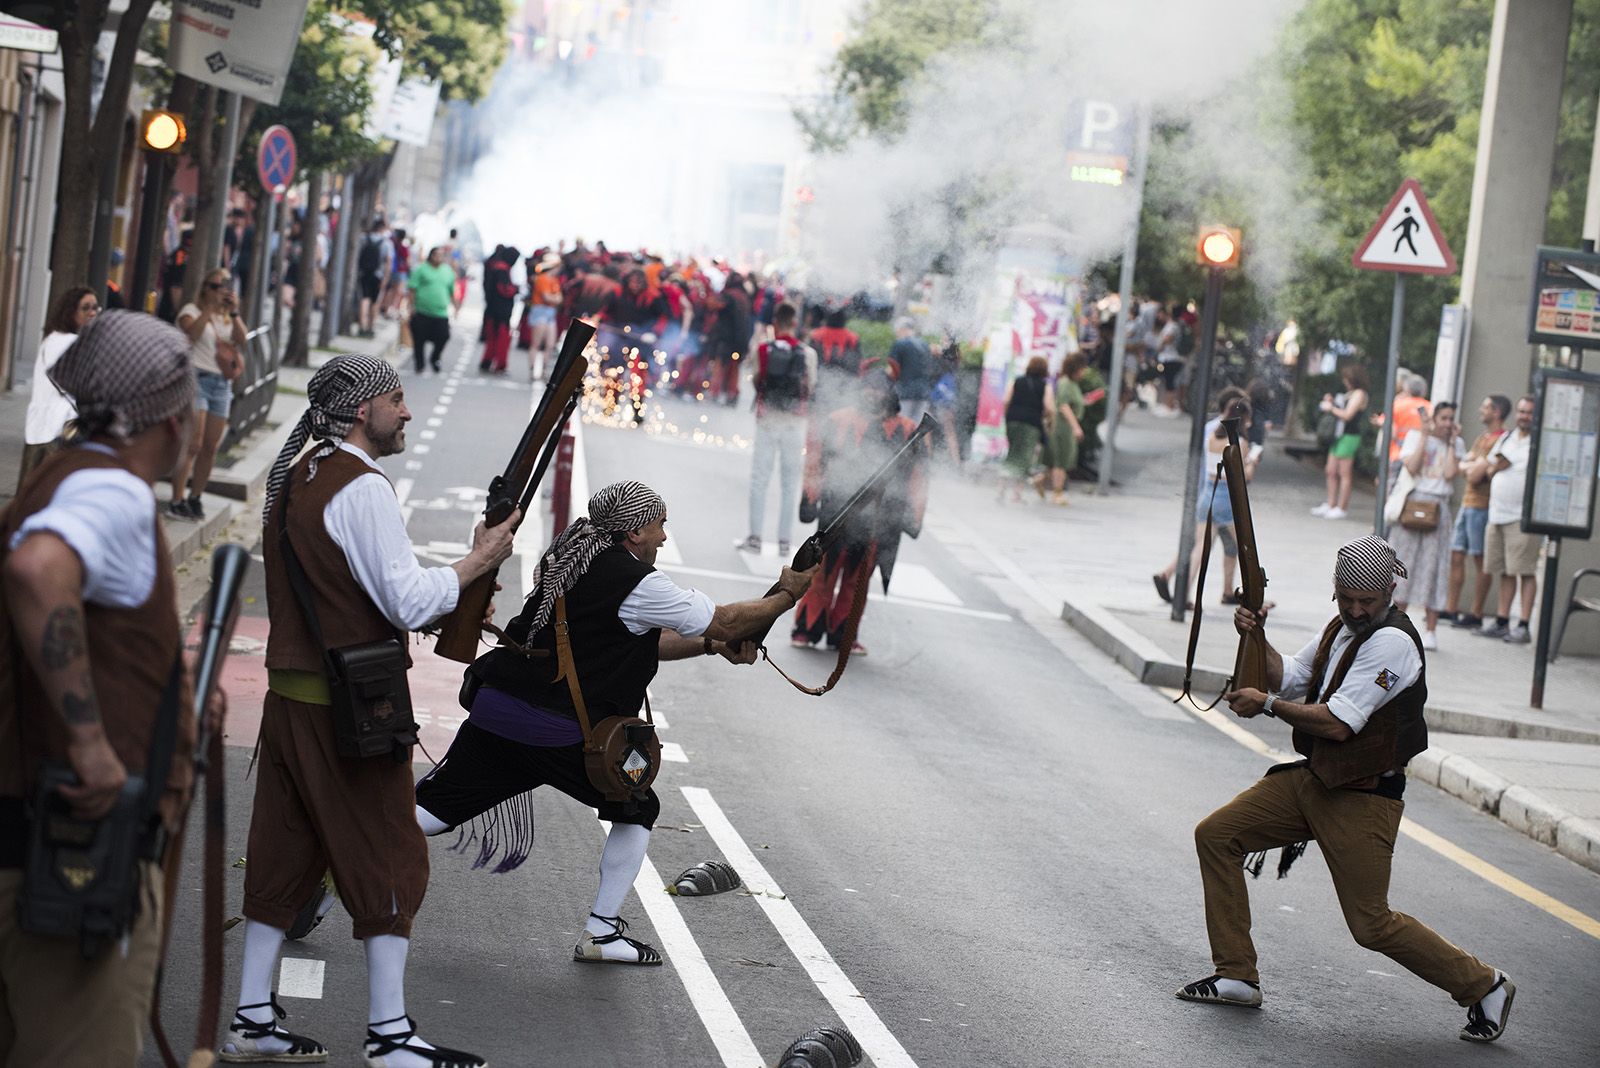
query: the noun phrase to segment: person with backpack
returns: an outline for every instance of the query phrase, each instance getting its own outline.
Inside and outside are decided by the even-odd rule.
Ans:
[[[369,338],[374,337],[374,320],[379,297],[391,272],[394,255],[394,248],[381,217],[374,217],[361,241],[357,257],[357,276],[359,289],[358,336]]]
[[[816,385],[817,354],[796,337],[797,313],[795,306],[785,301],[776,307],[773,318],[774,339],[759,346],[754,384],[756,395],[756,424],[749,495],[749,534],[736,548],[759,554],[767,494],[775,459],[780,473],[778,548],[780,556],[790,552],[792,529],[799,495],[807,423],[806,407]]]

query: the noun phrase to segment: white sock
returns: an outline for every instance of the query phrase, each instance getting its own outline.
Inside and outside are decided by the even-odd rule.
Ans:
[[[425,836],[435,836],[451,828],[418,804],[415,808],[415,814],[417,821]]]
[[[1498,1022],[1503,1008],[1506,995],[1505,985],[1501,983],[1483,997],[1478,1004],[1486,1018]],[[1503,973],[1496,971],[1496,982],[1504,977]]]
[[[650,830],[642,826],[629,824],[614,824],[607,837],[600,861],[600,882],[591,915],[585,923],[585,931],[596,937],[612,934],[615,929],[612,924],[596,919],[596,916],[616,917],[620,915],[621,907],[641,868],[649,842]],[[604,957],[627,960],[636,959],[637,951],[621,940],[598,946]]]
[[[1255,994],[1256,988],[1244,981],[1219,976],[1215,983],[1218,993],[1221,997],[1243,1000],[1248,1000]]]
[[[405,1017],[404,975],[410,939],[395,935],[374,935],[365,939],[364,946],[369,976],[369,1027],[381,1034],[395,1034],[406,1030],[411,1026]],[[432,1060],[403,1051],[384,1055],[385,1068],[431,1068]],[[414,1035],[407,1043],[431,1049],[430,1044]]]
[[[239,1006],[258,1006],[241,1012],[245,1019],[265,1025],[275,1019],[269,1003],[273,994],[273,978],[286,930],[248,919],[245,928],[245,941],[241,971]],[[273,1038],[256,1039],[258,1050],[264,1052],[284,1052],[290,1047],[288,1042]],[[242,1052],[229,1040],[223,1044],[230,1052]]]

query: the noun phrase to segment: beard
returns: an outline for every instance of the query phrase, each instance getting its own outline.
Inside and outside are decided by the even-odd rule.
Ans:
[[[1382,620],[1387,614],[1387,605],[1382,612],[1375,612],[1372,616],[1358,619],[1342,611],[1340,613],[1341,622],[1349,629],[1355,637],[1359,637],[1377,627]]]
[[[379,433],[369,429],[368,437],[379,452],[377,458],[399,454],[404,451],[404,423],[399,423],[385,432]]]

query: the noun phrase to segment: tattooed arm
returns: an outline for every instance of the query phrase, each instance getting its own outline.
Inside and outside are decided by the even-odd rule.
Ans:
[[[90,668],[88,641],[81,593],[85,574],[78,556],[61,538],[47,531],[31,534],[6,557],[2,577],[18,643],[41,682],[52,709],[62,719],[68,734],[68,759],[80,783],[62,790],[78,816],[88,819],[101,817],[112,807],[126,779],[126,770],[112,749],[104,732]]]

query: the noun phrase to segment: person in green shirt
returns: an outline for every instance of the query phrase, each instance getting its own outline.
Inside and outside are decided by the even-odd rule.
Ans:
[[[447,252],[443,246],[436,246],[430,250],[426,261],[411,270],[408,285],[412,296],[413,308],[410,324],[414,347],[414,370],[419,374],[429,365],[438,374],[442,354],[450,335],[450,317],[456,305],[456,272],[445,261]],[[424,358],[428,344],[433,346],[431,360]]]
[[[1086,357],[1080,352],[1065,357],[1055,388],[1055,420],[1046,441],[1046,459],[1053,504],[1067,505],[1067,474],[1078,464],[1079,444],[1083,438],[1084,395],[1079,384],[1087,365]],[[1037,485],[1040,496],[1044,495],[1044,484],[1042,480]]]

